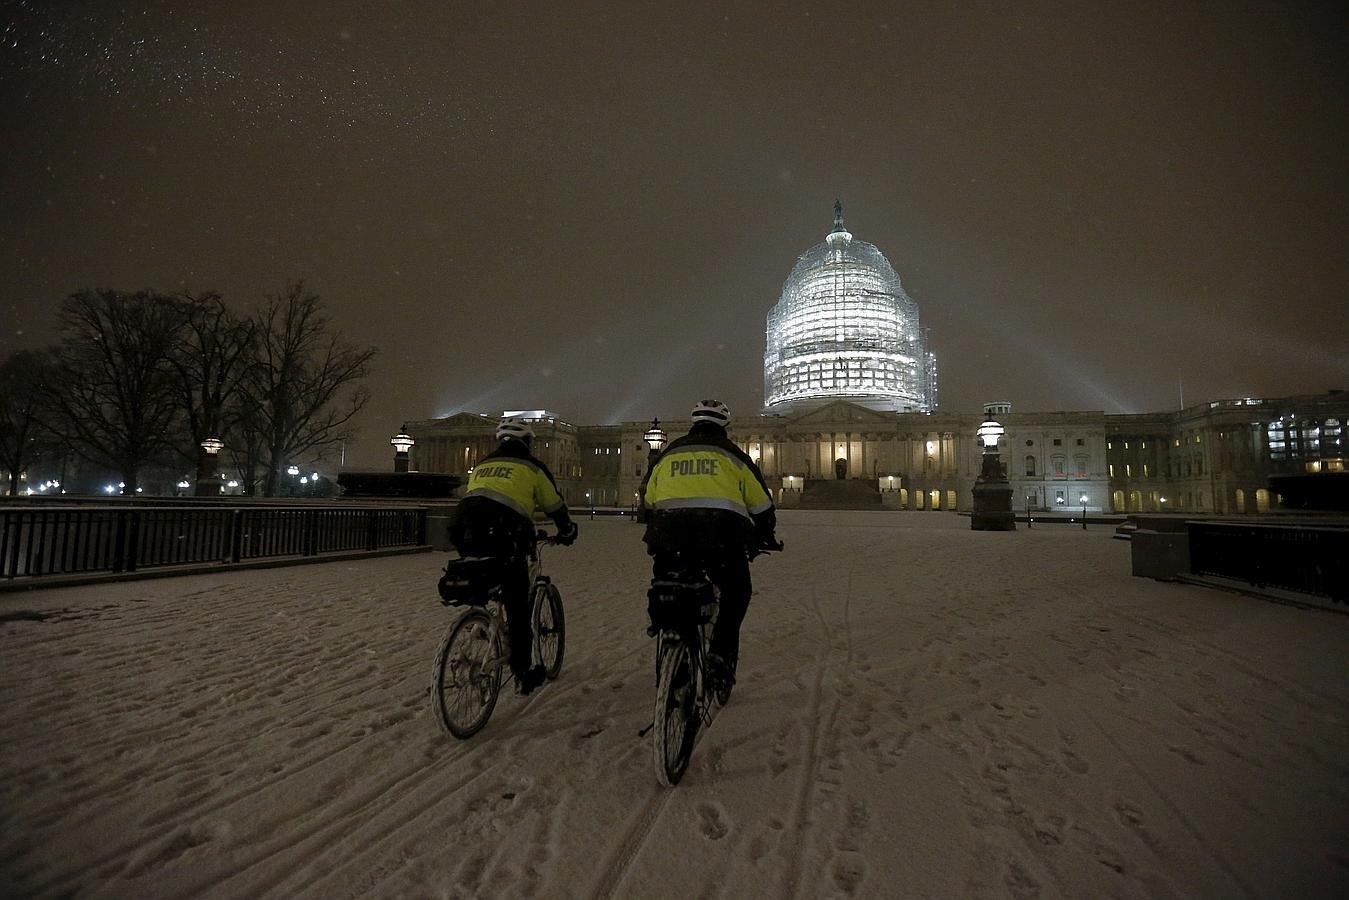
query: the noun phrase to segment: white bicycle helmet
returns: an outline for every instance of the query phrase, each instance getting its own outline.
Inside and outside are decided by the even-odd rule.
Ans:
[[[497,427],[495,435],[498,440],[515,439],[527,443],[531,441],[534,435],[531,427],[526,421],[519,419],[504,419]]]
[[[691,417],[693,423],[708,422],[723,427],[728,427],[730,419],[729,411],[725,404],[716,400],[705,399],[700,401],[692,410]]]

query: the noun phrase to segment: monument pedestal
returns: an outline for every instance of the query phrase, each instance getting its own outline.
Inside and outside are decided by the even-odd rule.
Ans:
[[[986,453],[983,458],[983,468],[973,487],[973,510],[971,518],[971,530],[1016,530],[1012,506],[1012,488],[1002,472],[998,453]]]

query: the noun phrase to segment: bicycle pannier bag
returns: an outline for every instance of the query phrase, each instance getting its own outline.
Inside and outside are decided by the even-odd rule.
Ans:
[[[451,560],[437,586],[443,605],[482,605],[486,603],[491,592],[501,584],[501,562],[494,558],[478,558],[471,557]]]
[[[648,591],[648,610],[652,628],[657,630],[667,628],[678,629],[690,624],[700,624],[710,621],[716,610],[716,603],[711,582],[693,584],[675,581],[655,580]]]

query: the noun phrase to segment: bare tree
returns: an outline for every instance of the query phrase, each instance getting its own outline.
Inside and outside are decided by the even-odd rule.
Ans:
[[[16,495],[22,472],[38,459],[51,444],[45,416],[46,402],[55,392],[55,357],[53,351],[17,351],[0,364],[0,463],[8,475],[7,494]]]
[[[178,297],[185,321],[170,359],[177,374],[180,403],[184,412],[185,445],[181,452],[197,463],[197,495],[219,493],[207,480],[214,477],[214,461],[201,444],[208,438],[224,439],[228,437],[242,410],[243,382],[248,373],[250,347],[256,326],[252,319],[240,319],[230,311],[218,293],[207,292],[197,295],[185,293]]]
[[[181,408],[177,377],[169,358],[185,324],[183,307],[172,298],[148,291],[130,293],[101,289],[72,295],[64,302],[60,316],[62,339],[59,387],[54,397],[59,429],[71,437],[74,452],[94,464],[111,467],[120,474],[124,493],[134,494],[142,467],[169,448],[172,423]]]
[[[368,391],[359,382],[366,377],[376,349],[355,347],[331,329],[331,318],[324,312],[320,297],[297,282],[280,295],[269,297],[255,317],[254,363],[248,378],[252,417],[243,427],[259,429],[267,468],[263,492],[275,497],[283,467],[300,462],[302,456],[317,457],[354,434],[351,422],[368,400]]]

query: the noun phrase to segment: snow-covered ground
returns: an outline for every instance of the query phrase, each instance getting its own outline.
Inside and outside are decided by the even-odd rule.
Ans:
[[[1349,897],[1349,616],[1282,606],[1233,594],[1130,577],[1129,548],[1106,527],[970,532],[968,519],[948,514],[783,512],[784,553],[755,562],[756,594],[744,630],[740,686],[699,748],[684,782],[672,791],[656,785],[649,743],[636,734],[651,719],[653,643],[643,633],[647,561],[634,523],[583,519],[577,546],[549,550],[545,560],[568,604],[567,656],[561,678],[527,701],[506,694],[485,731],[461,744],[439,731],[426,698],[433,653],[452,616],[434,597],[441,553],[0,595],[0,860],[5,896],[434,897]]]

